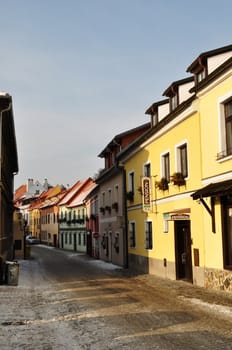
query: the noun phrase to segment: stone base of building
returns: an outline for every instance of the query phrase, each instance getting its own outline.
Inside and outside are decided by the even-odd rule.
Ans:
[[[164,259],[163,260],[152,258],[136,255],[132,254],[128,254],[128,268],[139,273],[150,274],[152,274],[163,278],[176,279],[175,264],[174,262],[170,262]]]
[[[222,290],[230,292],[232,292],[232,271],[223,270],[211,269],[205,268],[205,287],[209,289]]]
[[[148,264],[149,262],[147,257],[145,257],[133,254],[128,254],[128,267],[131,271],[139,273],[148,274],[149,272],[149,268]]]
[[[176,273],[175,262],[166,261],[166,259],[161,260],[159,259],[145,257],[132,254],[128,254],[128,266],[130,270],[138,273],[149,274],[155,275],[162,278],[167,278],[172,280],[176,280]],[[198,286],[216,290],[222,290],[232,292],[232,271],[212,269],[200,267],[193,266],[193,284]]]

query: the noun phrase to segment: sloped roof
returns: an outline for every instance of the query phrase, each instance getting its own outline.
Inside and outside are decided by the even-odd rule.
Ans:
[[[136,132],[145,129],[143,130],[150,128],[150,123],[146,123],[141,125],[140,125],[132,129],[127,130],[121,133],[114,136],[114,137],[100,153],[98,156],[99,157],[105,157],[103,156],[107,153],[109,153],[110,148],[113,146],[122,146],[120,143],[123,138],[127,136]]]
[[[68,206],[74,197],[82,187],[86,184],[91,181],[94,181],[90,178],[88,178],[83,180],[78,180],[67,192],[67,194],[63,197],[59,203],[59,206],[64,205]]]
[[[201,53],[189,66],[186,71],[188,72],[192,72],[197,65],[199,65],[199,62],[206,58],[218,55],[219,54],[226,53],[224,52],[232,51],[232,45],[229,45],[222,47],[208,51]]]
[[[170,96],[174,93],[173,92],[178,86],[186,84],[190,82],[194,81],[194,77],[192,76],[190,77],[189,77],[176,81],[172,82],[168,87],[163,93],[163,96]]]
[[[54,206],[58,204],[60,200],[61,196],[61,194],[58,194],[58,195],[51,198],[49,198],[42,203],[41,204],[40,208],[42,209],[48,207]]]
[[[146,115],[153,115],[155,110],[160,106],[165,104],[169,103],[169,99],[164,99],[159,101],[158,101],[154,103],[149,107],[147,109],[145,112]]]
[[[91,183],[90,183],[82,190],[77,194],[70,203],[71,204],[67,205],[68,208],[75,207],[83,204],[83,202],[88,195],[97,185],[97,184],[93,182]]]
[[[27,188],[26,184],[23,185],[22,185],[17,189],[15,190],[14,197],[14,201],[16,201],[20,199],[24,196],[25,193]]]

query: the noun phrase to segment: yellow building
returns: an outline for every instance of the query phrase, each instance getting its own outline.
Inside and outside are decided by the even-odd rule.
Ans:
[[[194,74],[196,82],[194,89],[199,105],[201,116],[200,120],[201,142],[202,171],[201,188],[192,195],[193,199],[201,203],[204,209],[203,214],[203,227],[201,233],[204,238],[205,246],[205,265],[204,274],[205,286],[232,291],[232,212],[232,45],[207,52],[202,54],[189,66],[188,71]],[[199,77],[205,77],[203,80]]]
[[[201,54],[188,69],[193,76],[173,83],[162,94],[169,98],[155,103],[145,112],[151,116],[152,129],[120,154],[119,161],[125,168],[127,180],[127,205],[129,266],[144,272],[155,274],[173,279],[182,279],[203,286],[215,286],[215,281],[210,281],[211,272],[214,268],[215,276],[224,271],[223,252],[232,258],[232,236],[228,249],[228,244],[223,237],[222,228],[222,221],[228,224],[229,220],[222,219],[221,214],[222,202],[214,192],[201,192],[201,188],[211,182],[232,179],[231,162],[228,158],[229,152],[225,153],[225,128],[224,104],[229,102],[232,94],[231,67],[232,46]],[[228,272],[223,272],[224,280],[220,282],[220,288],[229,288]],[[225,204],[230,217],[229,198]],[[231,134],[232,128],[228,125],[227,133]],[[202,73],[203,63],[205,68]]]

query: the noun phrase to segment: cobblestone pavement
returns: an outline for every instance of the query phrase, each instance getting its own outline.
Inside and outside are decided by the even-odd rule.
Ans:
[[[71,350],[88,349],[92,350],[125,349],[158,349],[162,350],[203,349],[217,350],[232,349],[232,295],[225,292],[218,292],[206,290],[181,281],[171,281],[147,275],[133,275],[129,271],[120,269],[112,265],[80,255],[39,246],[33,248],[33,259],[20,261],[19,284],[15,286],[0,285],[0,350],[14,349],[37,350]]]

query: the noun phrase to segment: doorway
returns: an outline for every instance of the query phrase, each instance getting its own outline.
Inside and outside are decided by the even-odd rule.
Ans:
[[[74,251],[77,251],[77,240],[76,233],[74,233],[73,238],[74,239],[73,246]]]
[[[57,247],[57,234],[54,234],[53,237],[53,246],[56,247]]]
[[[186,220],[182,220],[178,221],[175,221],[174,227],[175,231],[175,248],[176,270],[176,279],[180,279],[185,280],[192,283],[193,279],[192,272],[192,265],[191,242],[190,221]]]

